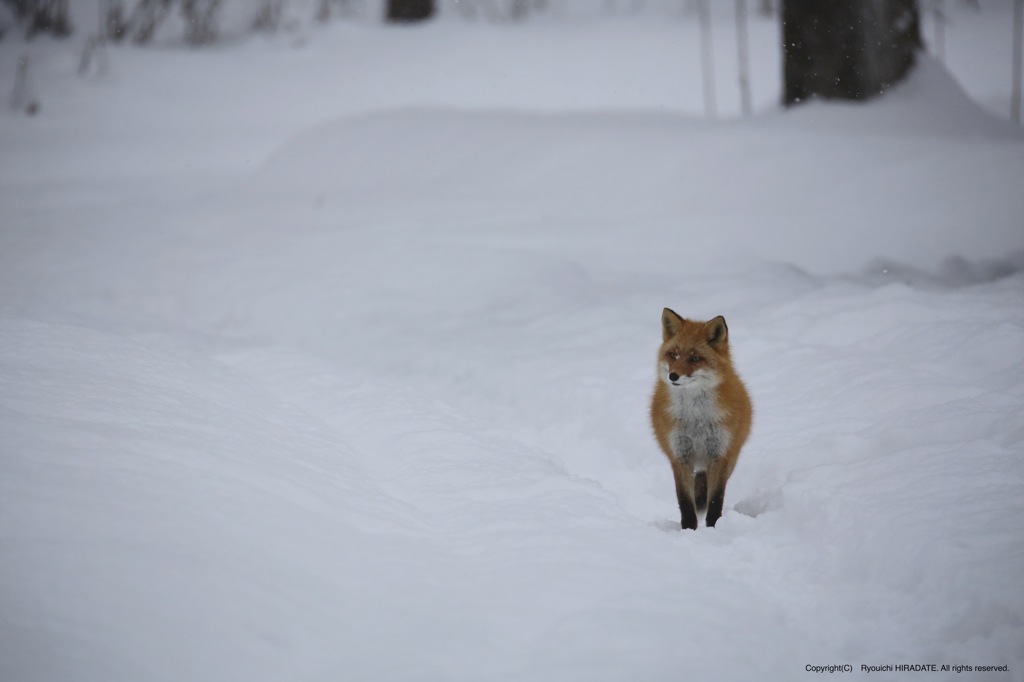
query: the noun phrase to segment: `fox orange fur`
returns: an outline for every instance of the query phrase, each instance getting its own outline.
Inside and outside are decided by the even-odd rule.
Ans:
[[[686,320],[667,307],[662,314],[663,342],[659,350],[658,375],[651,406],[651,419],[656,439],[673,468],[682,529],[697,529],[698,515],[706,510],[706,525],[712,528],[721,516],[727,482],[735,466],[752,424],[752,405],[745,387],[732,365],[726,321],[720,316],[706,322]]]

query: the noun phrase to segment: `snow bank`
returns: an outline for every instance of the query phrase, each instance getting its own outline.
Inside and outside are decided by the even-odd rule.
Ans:
[[[905,137],[942,136],[953,138],[985,138],[1019,142],[1022,135],[1020,127],[992,114],[970,98],[945,66],[927,54],[918,54],[914,68],[906,80],[877,98],[861,105],[822,101],[813,101],[766,118],[773,124],[805,132],[816,131],[844,134],[865,133]],[[821,109],[829,109],[829,115],[822,115]]]
[[[515,224],[524,238],[554,241],[603,261],[650,261],[650,270],[672,272],[673,264],[654,261],[676,257],[687,271],[735,271],[764,260],[792,263],[815,272],[851,271],[880,256],[927,269],[956,254],[970,259],[993,259],[1024,250],[1020,219],[1024,212],[1024,199],[1015,189],[1024,173],[1024,140],[979,110],[969,112],[981,123],[975,128],[970,118],[956,119],[959,132],[977,137],[971,144],[936,140],[927,125],[912,136],[898,133],[927,108],[942,109],[945,98],[918,100],[908,96],[911,107],[887,101],[879,112],[821,105],[796,114],[795,122],[783,115],[744,126],[637,115],[531,115],[412,110],[338,121],[307,132],[271,156],[256,187],[293,211],[329,204],[357,212],[361,221],[369,210],[384,220],[407,220],[411,213],[440,224],[426,238],[438,241],[440,233],[488,233],[488,226]],[[855,137],[842,133],[844,120],[857,120],[870,132]]]

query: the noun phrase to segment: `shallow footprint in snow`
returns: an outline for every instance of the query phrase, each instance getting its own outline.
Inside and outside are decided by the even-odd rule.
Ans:
[[[745,498],[732,507],[736,512],[752,518],[756,518],[763,513],[776,510],[782,508],[782,492],[778,489],[770,490],[760,491]]]

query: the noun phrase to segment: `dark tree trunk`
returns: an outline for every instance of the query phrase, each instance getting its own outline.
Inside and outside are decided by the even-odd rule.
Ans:
[[[434,10],[434,5],[433,0],[388,0],[386,16],[387,20],[391,22],[409,22],[426,20],[433,16]]]
[[[921,46],[917,0],[784,0],[782,7],[784,66],[784,104],[788,106],[815,97],[830,99],[864,100],[876,96],[905,77],[914,64],[915,53]]]
[[[68,15],[68,0],[7,0],[7,4],[11,6],[17,16],[26,22],[27,37],[31,37],[39,33],[49,33],[56,36],[65,37],[71,34],[71,26]]]

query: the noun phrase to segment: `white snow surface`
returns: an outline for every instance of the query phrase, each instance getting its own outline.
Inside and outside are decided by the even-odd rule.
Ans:
[[[9,92],[16,56],[29,49],[41,110],[35,118],[0,109],[0,681],[277,680],[790,680],[816,676],[806,666],[851,665],[857,678],[904,680],[913,673],[861,673],[861,664],[1008,665],[978,678],[1024,680],[1024,134],[974,103],[942,65],[925,57],[909,82],[867,105],[812,103],[784,113],[763,96],[754,119],[700,119],[699,84],[663,55],[683,19],[650,18],[477,27],[446,20],[415,29],[346,23],[206,50],[111,48],[109,74],[76,78],[77,44],[0,42],[0,91]],[[755,425],[728,488],[718,527],[681,532],[670,469],[651,436],[647,413],[663,306],[698,319],[726,315],[735,363],[755,402]],[[777,60],[758,63],[754,80],[777,85]],[[1004,21],[970,23],[981,46]],[[769,40],[778,27],[758,19],[753,40]],[[948,671],[924,675],[928,680],[972,677]],[[608,52],[609,39],[636,49]],[[1008,17],[1009,3],[984,9]]]

